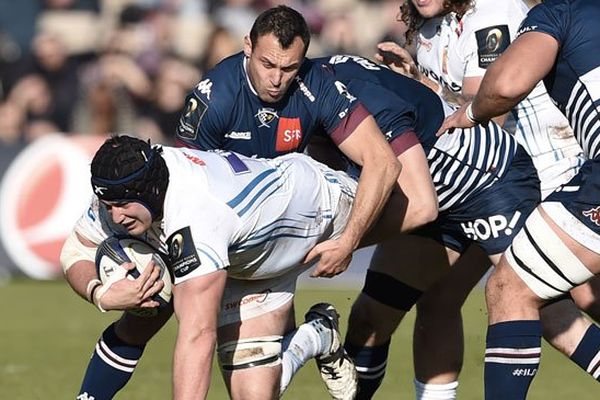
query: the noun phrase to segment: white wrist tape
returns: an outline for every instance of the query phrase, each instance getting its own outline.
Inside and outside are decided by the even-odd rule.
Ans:
[[[467,107],[465,113],[467,119],[472,123],[477,125],[482,124],[482,121],[477,120],[474,116],[472,108],[473,103],[471,101]]]

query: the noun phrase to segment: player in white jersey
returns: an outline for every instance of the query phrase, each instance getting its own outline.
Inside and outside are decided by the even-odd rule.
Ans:
[[[514,239],[486,286],[486,293],[489,315],[485,363],[485,396],[486,400],[507,399],[524,399],[537,370],[540,359],[540,306],[600,273],[600,222],[598,161],[600,154],[600,56],[597,50],[600,32],[597,22],[600,17],[600,6],[596,0],[548,0],[530,10],[519,29],[518,37],[487,72],[474,99],[445,121],[443,128],[472,126],[509,110],[532,90],[542,78],[551,97],[570,122],[576,136],[588,159],[573,179],[546,198],[527,220],[524,228]],[[600,382],[600,333],[591,326],[580,339],[571,357]],[[528,58],[535,59],[534,63],[527,62]]]
[[[138,139],[125,136],[116,136],[106,141],[92,160],[92,185],[95,195],[89,210],[81,217],[60,256],[70,284],[101,309],[112,309],[115,301],[102,286],[99,290],[92,279],[82,290],[82,271],[93,269],[93,251],[105,237],[123,232],[143,239],[168,252],[169,262],[174,278],[174,309],[180,323],[174,359],[174,399],[205,398],[209,386],[211,361],[217,335],[219,346],[217,351],[232,398],[278,398],[302,363],[294,362],[295,370],[287,369],[282,376],[287,357],[317,358],[317,363],[329,363],[337,373],[355,374],[354,366],[344,353],[337,329],[337,314],[331,306],[320,304],[308,310],[306,323],[294,331],[293,297],[297,275],[324,259],[327,253],[315,254],[317,246],[333,246],[344,235],[360,240],[377,215],[377,211],[357,229],[352,224],[357,182],[343,173],[334,171],[301,154],[289,154],[273,160],[249,158],[228,152],[205,152],[196,150],[154,147]],[[145,273],[140,282],[139,307],[155,306],[150,298],[156,271]],[[350,399],[354,396],[355,381],[340,381],[338,399]],[[117,354],[103,354],[125,367],[133,367],[126,356]]]
[[[519,24],[527,12],[527,7],[519,0],[494,1],[490,0],[424,1],[407,0],[401,7],[402,17],[408,26],[407,39],[416,43],[416,64],[407,51],[390,42],[380,43],[378,59],[397,71],[421,81],[454,105],[461,105],[475,94],[487,67],[504,51],[516,33]],[[469,292],[488,269],[489,263],[481,252],[472,247],[448,276],[430,288],[418,303],[414,337],[415,387],[418,399],[428,399],[438,395],[451,400],[456,396],[457,380],[462,362],[462,350],[463,342],[460,309]],[[566,119],[554,105],[540,82],[529,97],[498,121],[514,135],[532,157],[540,178],[542,197],[546,196],[573,177],[585,159]],[[558,335],[563,326],[552,326],[549,318],[544,320],[546,337],[554,339],[552,344],[568,355],[574,351],[570,342],[561,340],[564,336]],[[573,293],[581,307],[593,312],[593,299],[588,288],[581,288]],[[591,323],[579,316],[572,306],[563,306],[573,314],[575,335],[589,327]],[[448,355],[441,360],[436,356],[442,352]]]

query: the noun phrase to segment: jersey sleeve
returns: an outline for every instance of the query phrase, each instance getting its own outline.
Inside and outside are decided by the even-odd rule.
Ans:
[[[236,95],[227,92],[225,85],[218,75],[209,73],[203,80],[199,82],[193,90],[187,95],[184,110],[180,117],[176,131],[177,145],[205,150],[209,150],[221,148],[225,133],[225,115],[232,107],[226,103]]]
[[[521,9],[511,9],[513,2],[506,1],[499,4],[495,3],[485,2],[470,15],[463,27],[459,48],[459,52],[465,61],[464,68],[464,77],[483,77],[488,66],[498,58],[508,47],[515,34],[523,14]]]
[[[354,132],[355,128],[370,114],[357,98],[349,92],[346,86],[340,81],[336,80],[331,72],[321,65],[320,77],[321,83],[319,88],[318,101],[317,105],[321,123],[329,136],[338,145]]]
[[[213,199],[207,192],[201,196],[194,195],[191,187],[192,194],[188,192],[183,201],[177,204],[177,208],[165,216],[165,221],[169,221],[166,231],[167,243],[170,259],[170,264],[175,280],[175,284],[225,268],[229,266],[228,249],[239,223],[236,215],[225,205]]]
[[[559,43],[563,43],[568,30],[569,10],[568,4],[563,1],[558,2],[542,3],[532,8],[529,12],[527,16],[523,21],[516,36],[529,32],[540,32],[548,34],[555,38]]]

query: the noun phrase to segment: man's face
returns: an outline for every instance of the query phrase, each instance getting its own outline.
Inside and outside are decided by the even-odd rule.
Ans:
[[[114,223],[121,225],[126,228],[129,234],[136,236],[138,236],[146,232],[151,227],[152,219],[150,211],[140,203],[136,202],[117,202],[103,201],[103,202],[112,218]]]
[[[244,48],[244,52],[248,59],[247,67],[249,78],[259,97],[263,102],[273,103],[282,99],[296,76],[304,58],[304,43],[300,37],[296,37],[289,48],[283,49],[276,37],[272,34],[267,34],[259,37],[253,47],[248,35],[245,39]]]
[[[427,19],[435,17],[441,15],[443,12],[443,6],[444,0],[411,0],[415,8],[422,18]]]

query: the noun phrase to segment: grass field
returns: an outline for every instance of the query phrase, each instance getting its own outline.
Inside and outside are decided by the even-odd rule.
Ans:
[[[64,282],[37,282],[26,280],[18,280],[0,287],[0,301],[3,317],[0,327],[0,399],[23,400],[38,399],[42,400],[73,399],[79,387],[80,381],[94,344],[100,333],[118,314],[109,313],[102,315],[82,300],[75,296]],[[171,394],[170,377],[171,357],[176,329],[175,321],[171,321],[147,348],[141,363],[129,384],[117,398],[134,400],[169,399]],[[544,349],[541,370],[530,392],[530,399],[545,400],[570,398],[580,400],[600,399],[600,387],[588,376],[547,345]],[[466,343],[465,365],[459,389],[459,400],[482,399],[482,356],[485,332],[485,315],[482,292],[477,291],[469,299],[464,312]],[[387,376],[375,399],[413,399],[410,336],[413,321],[412,314],[394,336]],[[311,304],[320,301],[329,301],[337,305],[344,319],[357,292],[345,290],[324,291],[303,289],[298,292],[297,307],[299,318]],[[296,377],[284,398],[307,400],[328,398],[312,361]],[[219,376],[215,371],[209,399],[227,399],[226,392]]]

